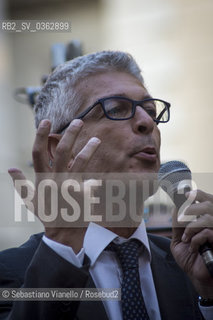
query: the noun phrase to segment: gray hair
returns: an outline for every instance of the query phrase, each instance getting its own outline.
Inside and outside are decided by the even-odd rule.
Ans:
[[[59,66],[50,74],[37,99],[35,106],[35,123],[37,128],[41,120],[48,119],[51,121],[51,132],[56,132],[74,118],[82,103],[82,97],[77,92],[76,87],[79,81],[88,76],[108,71],[119,71],[128,73],[134,76],[143,84],[144,84],[140,69],[133,57],[128,53],[117,51],[103,51],[94,53],[78,57]]]

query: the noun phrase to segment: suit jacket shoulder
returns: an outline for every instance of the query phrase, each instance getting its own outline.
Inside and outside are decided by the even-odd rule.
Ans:
[[[73,265],[58,255],[41,240],[43,234],[38,234],[33,236],[24,244],[20,247],[6,250],[0,253],[0,287],[12,287],[16,288],[22,286],[26,288],[76,288],[95,287],[95,286],[89,274],[89,259],[86,257],[82,268],[78,268]],[[107,318],[103,304],[98,301],[93,302],[65,301],[15,301],[12,305],[12,301],[2,301],[0,304],[0,319],[15,320],[19,319],[24,320],[41,320],[45,319],[58,320],[72,319],[86,320],[91,318],[107,320]]]
[[[32,259],[34,254],[38,247],[42,238],[43,233],[39,233],[31,236],[29,240],[19,247],[15,248],[11,248],[0,252],[0,282],[1,286],[10,287],[20,287],[23,283],[24,277],[26,270],[30,263]]]

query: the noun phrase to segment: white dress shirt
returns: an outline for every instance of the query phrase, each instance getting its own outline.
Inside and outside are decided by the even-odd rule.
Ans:
[[[79,268],[82,266],[85,252],[91,261],[90,273],[97,288],[121,288],[122,272],[119,264],[118,263],[114,252],[105,250],[105,249],[112,240],[119,243],[126,241],[126,239],[119,237],[114,233],[94,223],[90,223],[85,234],[83,247],[77,255],[74,252],[71,247],[61,244],[43,236],[43,241],[62,257]],[[141,287],[147,311],[151,320],[161,320],[158,302],[150,265],[151,259],[151,254],[144,222],[144,220],[130,238],[138,239],[144,246],[144,248],[139,258],[139,270],[141,283]],[[121,301],[103,300],[103,302],[107,315],[110,320],[122,320]],[[213,307],[200,307],[202,313],[205,319],[208,320],[212,319],[213,311]]]

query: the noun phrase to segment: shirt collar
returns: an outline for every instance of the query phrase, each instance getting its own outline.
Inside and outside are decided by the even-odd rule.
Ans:
[[[118,235],[111,231],[95,223],[91,222],[88,227],[84,238],[84,242],[83,247],[85,248],[85,252],[90,259],[91,261],[91,266],[93,266],[97,260],[99,256],[109,244],[111,242],[116,239],[116,241],[121,242],[125,241],[126,239],[119,237],[118,236]],[[129,239],[133,238],[138,240],[144,245],[147,252],[149,256],[150,261],[151,259],[151,254],[147,235],[144,221],[142,219],[142,222]]]

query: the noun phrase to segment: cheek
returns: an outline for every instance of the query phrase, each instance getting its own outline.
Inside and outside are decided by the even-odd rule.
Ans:
[[[100,130],[99,129],[96,124],[94,124],[88,128],[87,127],[83,127],[76,140],[73,147],[72,153],[75,157],[82,149],[92,137],[96,137],[100,139],[101,140],[101,144],[98,149],[97,151],[100,149],[102,153],[104,153],[109,152],[110,148],[110,141],[113,141],[111,130],[107,127]]]
[[[159,129],[156,125],[156,128],[155,128],[153,133],[156,144],[156,145],[159,149],[160,151],[161,139],[161,134]]]
[[[88,128],[86,127],[82,130],[78,137],[81,142],[81,144],[87,142],[90,138],[95,137],[99,138],[101,140],[102,144],[107,150],[110,149],[110,144],[113,148],[113,145],[116,145],[118,147],[121,140],[121,137],[119,138],[120,135],[117,126],[112,126],[102,123],[101,122],[99,127],[97,124],[90,125]]]
[[[160,164],[161,162],[160,157],[160,153],[161,139],[161,135],[160,131],[158,127],[157,126],[154,132],[154,138],[157,150],[158,150],[158,165],[157,172],[160,168]]]
[[[72,148],[72,156],[75,157],[76,157],[77,154],[82,150],[89,140],[90,138],[84,130],[82,128],[82,130],[78,135],[76,139]]]
[[[116,126],[114,127],[112,126],[102,125],[100,129],[99,127],[94,125],[93,128],[91,127],[81,132],[79,136],[79,146],[83,147],[91,137],[98,137],[101,141],[100,145],[96,151],[93,157],[93,161],[97,163],[101,164],[105,167],[111,167],[113,166],[116,171],[117,169],[117,164],[122,162],[125,156],[125,152],[126,148],[125,145],[125,141],[123,138],[124,133],[122,129]]]
[[[126,140],[128,140],[124,138],[130,136],[128,135],[124,132],[123,128],[119,128],[117,124],[113,127],[104,128],[101,132],[97,132],[97,136],[102,142],[101,146],[102,146],[104,152],[107,153],[111,153],[115,154],[115,152],[117,156],[121,155],[125,152],[126,148]]]

